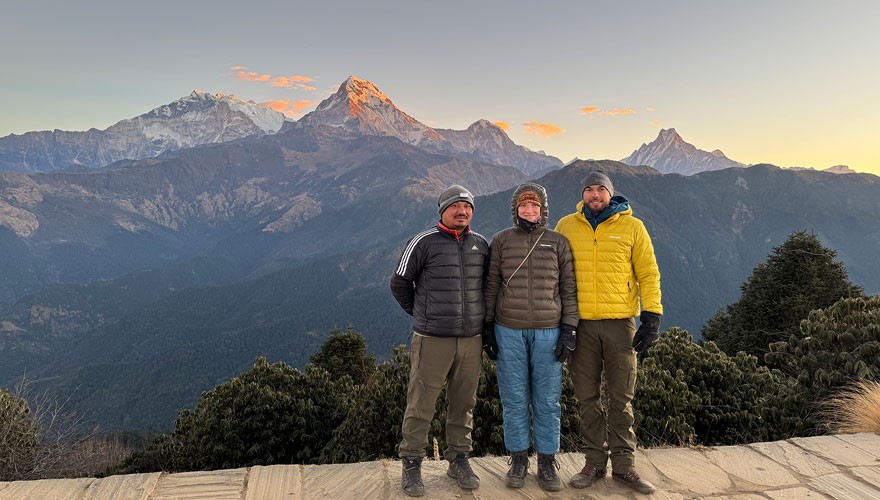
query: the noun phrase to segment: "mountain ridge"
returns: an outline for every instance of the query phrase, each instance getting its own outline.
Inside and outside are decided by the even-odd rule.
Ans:
[[[179,272],[145,281],[144,294],[125,297],[141,278],[128,277],[101,288],[92,285],[24,299],[0,319],[0,379],[27,373],[63,394],[78,387],[75,405],[95,411],[104,426],[152,427],[169,423],[177,410],[213,384],[246,367],[257,355],[271,355],[301,368],[331,328],[353,323],[366,337],[371,350],[381,357],[390,354],[390,347],[405,342],[412,320],[396,306],[386,286],[394,264],[408,238],[437,221],[434,197],[413,200],[361,197],[338,210],[326,210],[288,234],[238,233],[205,254],[205,262],[195,271],[202,281],[186,286]],[[628,198],[635,214],[650,230],[662,276],[665,328],[678,325],[694,333],[717,309],[736,299],[740,282],[792,231],[811,227],[847,266],[851,280],[871,293],[880,292],[880,266],[871,250],[880,246],[880,230],[873,215],[880,207],[880,178],[869,174],[839,175],[814,171],[791,171],[768,165],[706,172],[691,176],[663,175],[652,168],[607,161],[579,161],[539,178],[550,194],[550,226],[576,208],[578,182],[587,170],[602,169],[611,175],[618,193]],[[473,229],[489,237],[510,225],[509,200],[513,187],[477,197]],[[212,283],[210,273],[225,266],[212,259],[237,259],[229,244],[242,246],[240,252],[273,254],[272,265],[222,283]],[[819,208],[829,196],[839,200],[833,211]],[[382,217],[352,217],[370,213],[381,199]]]
[[[102,167],[121,160],[136,160],[153,157],[163,153],[206,144],[225,142],[257,135],[273,134],[279,130],[286,119],[283,114],[227,94],[212,94],[196,90],[189,95],[130,119],[124,119],[103,130],[93,128],[83,132],[61,131],[37,131],[0,138],[0,169],[7,171],[30,172],[51,172],[80,167],[91,169]]]

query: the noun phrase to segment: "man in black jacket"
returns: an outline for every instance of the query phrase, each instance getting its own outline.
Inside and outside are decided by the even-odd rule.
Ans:
[[[425,453],[428,431],[440,391],[446,384],[448,401],[445,457],[450,463],[447,474],[456,479],[461,489],[479,488],[479,479],[474,473],[467,458],[472,444],[473,413],[480,373],[482,345],[481,336],[486,311],[483,293],[484,278],[487,270],[489,249],[484,237],[470,230],[469,224],[474,210],[474,196],[462,186],[452,185],[439,194],[438,205],[441,220],[437,225],[416,235],[407,244],[390,282],[392,294],[405,312],[413,316],[413,328],[411,344],[411,367],[399,454],[403,464],[402,485],[404,493],[410,496],[421,496],[425,494],[420,469]]]

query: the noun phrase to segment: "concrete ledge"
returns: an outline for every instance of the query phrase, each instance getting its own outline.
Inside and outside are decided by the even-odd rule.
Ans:
[[[880,499],[880,434],[857,434],[793,439],[785,441],[726,447],[680,449],[666,448],[637,451],[636,463],[640,474],[659,488],[650,498],[676,500],[704,498],[747,500],[828,499]],[[28,481],[0,483],[0,500],[169,500],[208,499],[217,500],[406,499],[400,488],[401,464],[396,460],[387,459],[354,464],[258,466],[238,469],[170,474],[156,473],[94,478]],[[535,482],[536,459],[532,456],[525,486],[519,490],[504,487],[508,457],[484,457],[471,460],[475,471],[481,479],[481,488],[471,491],[461,490],[446,474],[447,462],[424,461],[423,472],[427,500],[472,498],[483,499],[533,499],[554,498],[587,499],[629,499],[646,498],[607,477],[586,489],[574,489],[566,484],[561,492],[545,493]],[[583,455],[562,453],[558,458],[561,478],[565,482],[583,466]]]

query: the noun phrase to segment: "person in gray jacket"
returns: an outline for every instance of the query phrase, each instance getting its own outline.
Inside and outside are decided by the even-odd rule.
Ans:
[[[568,240],[562,235],[546,227],[548,216],[548,196],[543,186],[533,183],[524,183],[514,191],[512,199],[513,226],[498,233],[491,239],[489,272],[485,292],[487,310],[483,336],[483,347],[490,359],[497,359],[496,370],[503,411],[505,445],[511,456],[506,482],[509,487],[518,488],[523,486],[529,464],[530,428],[534,430],[534,448],[538,455],[537,481],[546,491],[559,491],[562,486],[556,471],[559,467],[555,458],[560,442],[562,364],[575,348],[578,318],[576,281],[572,253]]]

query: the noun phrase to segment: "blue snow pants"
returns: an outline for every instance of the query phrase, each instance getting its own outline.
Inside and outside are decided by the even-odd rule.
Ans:
[[[562,386],[562,365],[555,357],[554,350],[559,334],[559,328],[518,330],[505,327],[496,323],[495,330],[498,347],[498,357],[496,363],[496,371],[503,411],[505,448],[511,452],[527,451],[530,445],[530,426],[534,431],[534,447],[538,454],[554,454],[559,451],[561,410],[560,401]]]

